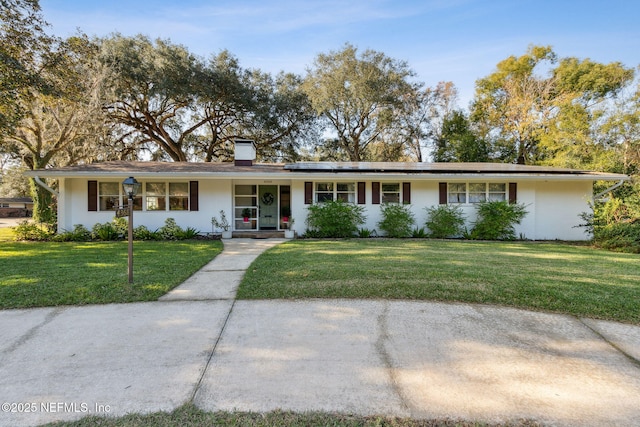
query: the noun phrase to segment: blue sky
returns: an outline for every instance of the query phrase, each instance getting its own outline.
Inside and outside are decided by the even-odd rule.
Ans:
[[[143,34],[153,37],[168,38],[204,58],[225,48],[239,58],[242,66],[275,73],[281,70],[303,74],[318,53],[339,50],[347,41],[362,50],[369,48],[380,51],[393,58],[406,61],[417,74],[417,79],[432,87],[440,81],[453,81],[460,92],[460,107],[466,107],[473,94],[475,80],[491,73],[499,61],[511,55],[523,55],[530,44],[551,45],[560,57],[573,56],[603,62],[619,61],[630,67],[639,66],[640,28],[640,2],[633,0],[537,0],[240,0],[173,0],[116,0],[106,1],[84,0],[39,0],[44,16],[51,25],[50,31],[59,36],[69,36],[79,29],[90,35],[103,36],[116,32],[126,35]]]

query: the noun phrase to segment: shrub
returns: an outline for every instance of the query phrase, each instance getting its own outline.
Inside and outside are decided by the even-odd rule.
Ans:
[[[361,238],[370,238],[372,235],[373,231],[366,228],[360,228],[358,231],[358,237]]]
[[[361,206],[339,200],[337,201],[330,201],[319,204],[314,204],[308,207],[309,213],[306,220],[306,225],[310,229],[306,234],[316,237],[333,238],[341,238],[352,237],[358,233],[358,227],[365,223],[364,208]]]
[[[425,224],[429,231],[429,237],[436,238],[452,238],[461,237],[465,232],[465,222],[464,215],[461,209],[458,205],[440,205],[436,207],[426,208],[427,214],[427,220]]]
[[[412,232],[412,237],[415,238],[426,238],[427,236],[427,234],[424,228],[415,228]]]
[[[156,231],[152,231],[143,225],[135,227],[133,231],[134,239],[139,240],[160,240],[161,238],[160,234]]]
[[[163,226],[158,229],[158,232],[162,239],[169,240],[178,240],[184,231],[180,226],[178,226],[174,218],[167,218]]]
[[[26,220],[25,220],[18,223],[18,225],[12,228],[14,232],[15,238],[17,240],[44,241],[51,239],[54,233],[48,229],[48,227]]]
[[[520,204],[510,204],[505,201],[491,201],[481,203],[477,205],[477,213],[478,217],[471,232],[471,239],[492,240],[513,240],[516,238],[515,233],[515,225],[519,224],[527,213],[524,205]]]
[[[117,225],[112,222],[108,222],[106,223],[96,223],[92,228],[92,238],[95,240],[111,241],[116,240],[122,240],[126,235],[126,231],[121,230]]]
[[[182,240],[193,239],[197,237],[199,233],[195,228],[191,227],[187,227],[186,229],[182,229],[181,231],[176,232],[175,236],[177,240]]]
[[[611,196],[605,203],[597,202],[591,206],[593,211],[587,213],[583,213],[579,215],[585,222],[579,226],[587,228],[587,232],[592,234],[594,244],[599,247],[610,250],[619,252],[640,253],[640,211],[633,195],[625,200]]]
[[[415,219],[413,214],[410,209],[410,205],[405,205],[385,203],[381,205],[381,212],[382,218],[378,223],[378,227],[385,232],[386,237],[399,238],[410,237],[412,234],[412,228],[415,223]]]
[[[604,226],[596,227],[594,231],[594,242],[596,246],[606,249],[619,252],[640,253],[640,221],[612,223]]]
[[[77,241],[75,242],[84,241],[89,241],[92,239],[91,232],[87,228],[80,224],[75,224],[73,230],[57,234],[53,238],[54,241]]]

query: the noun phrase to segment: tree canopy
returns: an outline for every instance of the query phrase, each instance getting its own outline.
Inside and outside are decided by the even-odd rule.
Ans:
[[[273,75],[257,69],[244,68],[231,52],[223,50],[202,59],[186,47],[166,40],[116,34],[94,40],[81,33],[64,40],[49,35],[37,0],[0,0],[0,166],[4,169],[34,169],[111,159],[146,159],[176,161],[231,161],[235,137],[255,139],[260,161],[330,160],[371,161],[485,161],[548,165],[636,174],[640,169],[640,86],[634,69],[617,62],[603,64],[587,58],[559,57],[551,46],[529,46],[522,56],[512,55],[499,62],[493,72],[477,80],[474,98],[467,112],[457,106],[457,91],[452,82],[439,82],[432,87],[418,80],[407,63],[371,49],[361,50],[347,42],[341,49],[318,54],[302,76],[283,71]],[[43,218],[50,196],[33,184],[32,192]]]
[[[530,46],[526,53],[519,57],[511,56],[497,64],[496,72],[476,81],[476,94],[471,109],[471,119],[494,141],[503,160],[525,164],[548,163],[572,167],[594,165],[593,154],[600,149],[596,136],[598,121],[611,107],[611,103],[634,79],[634,70],[624,67],[621,63],[599,64],[588,59],[568,58],[559,59],[550,46]]]
[[[395,60],[373,50],[366,50],[359,55],[356,47],[347,43],[342,50],[321,54],[316,57],[312,66],[308,69],[303,88],[316,112],[329,122],[332,131],[336,133],[336,140],[339,147],[352,162],[366,159],[368,147],[380,138],[381,134],[393,125],[394,116],[402,107],[403,98],[412,94],[415,89],[408,80],[414,74],[405,62]]]

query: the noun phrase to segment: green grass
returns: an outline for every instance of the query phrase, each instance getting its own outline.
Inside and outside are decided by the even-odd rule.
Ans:
[[[128,284],[127,242],[5,242],[0,242],[0,309],[46,306],[117,303],[155,300],[183,281],[222,251],[222,243],[218,241],[146,241],[134,242],[134,284]]]
[[[238,299],[296,298],[372,298],[452,301],[496,304],[640,324],[640,255],[613,253],[588,247],[556,243],[495,242],[372,239],[364,240],[299,240],[276,246],[259,257],[245,276],[238,291]]]
[[[10,241],[14,239],[14,235],[13,230],[9,227],[1,227],[0,230],[0,242],[5,241]]]
[[[449,420],[414,420],[406,418],[398,418],[374,416],[361,416],[315,412],[299,413],[280,411],[275,411],[264,414],[240,412],[203,412],[193,405],[186,404],[170,413],[160,412],[144,415],[133,414],[118,418],[93,417],[87,417],[74,422],[59,422],[45,425],[49,427],[167,427],[179,426],[183,427],[218,426],[241,426],[264,427],[282,426],[319,427],[335,426],[352,427],[470,427],[493,426],[531,427],[540,425],[534,422],[524,420],[511,423],[491,424]]]

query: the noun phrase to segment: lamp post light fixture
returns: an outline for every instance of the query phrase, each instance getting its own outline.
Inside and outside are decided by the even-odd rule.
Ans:
[[[131,177],[125,179],[122,184],[123,190],[128,199],[128,280],[130,284],[133,283],[133,200],[135,196],[139,191],[141,187],[141,184],[137,182],[135,178]]]

